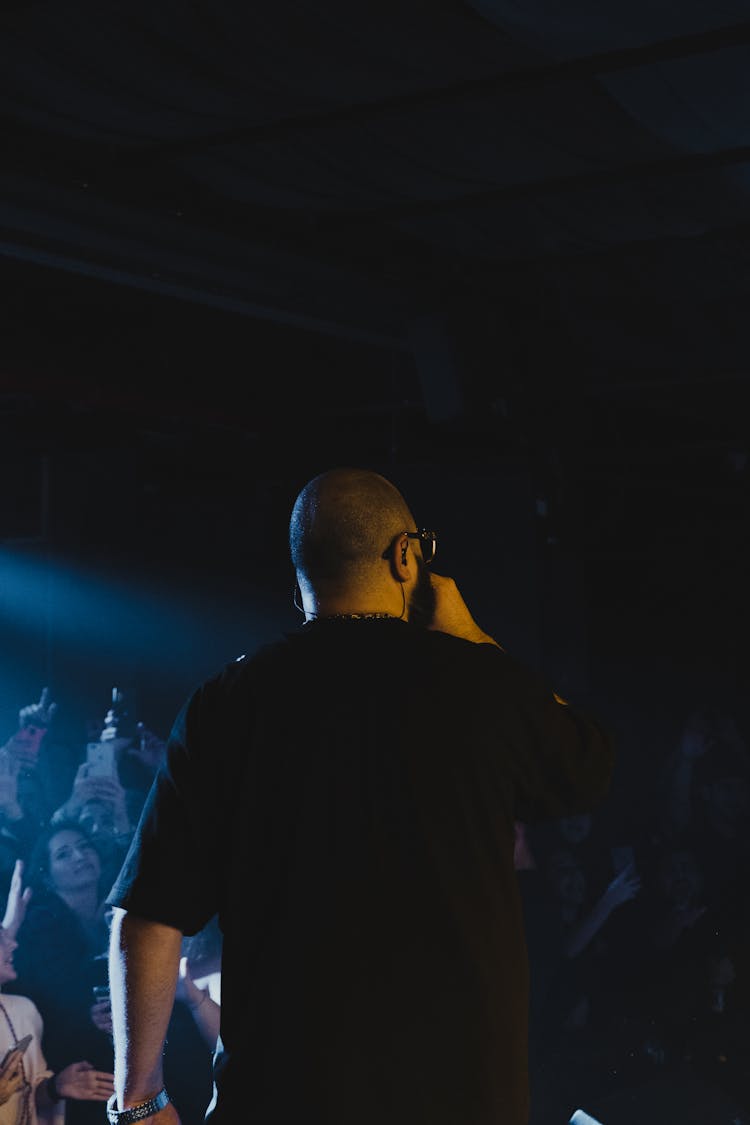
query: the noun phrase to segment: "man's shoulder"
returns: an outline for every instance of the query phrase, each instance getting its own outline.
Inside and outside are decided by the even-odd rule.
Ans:
[[[202,682],[207,683],[215,682],[222,679],[231,679],[246,674],[248,670],[269,658],[275,653],[282,651],[288,646],[288,637],[285,633],[281,636],[256,642],[237,655],[227,660]]]
[[[413,627],[401,622],[396,628],[390,622],[391,628],[341,631],[311,628],[283,634],[279,637],[262,643],[231,660],[200,684],[196,692],[204,698],[226,697],[237,692],[246,692],[255,685],[272,682],[281,674],[293,675],[301,670],[307,674],[319,664],[322,668],[333,653],[335,661],[340,659],[342,651],[350,657],[355,651],[359,657],[372,650],[374,659],[392,649],[411,649],[414,660],[456,669],[464,666],[475,670],[484,666],[490,675],[497,675],[498,661],[507,662],[506,654],[496,645],[474,643],[447,633]]]
[[[409,630],[416,634],[414,641],[416,646],[422,645],[427,652],[432,652],[437,659],[453,662],[459,665],[466,664],[476,667],[487,666],[492,672],[496,673],[500,665],[508,661],[507,654],[498,645],[490,643],[479,643],[438,630],[424,629]]]
[[[261,674],[263,670],[277,664],[285,659],[291,647],[286,636],[262,642],[253,649],[249,649],[227,662],[200,682],[193,693],[194,697],[210,697],[217,694],[222,695],[245,687]]]

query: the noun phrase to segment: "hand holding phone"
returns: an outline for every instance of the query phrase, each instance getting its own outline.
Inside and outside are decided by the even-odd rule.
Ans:
[[[90,1013],[92,1022],[99,1030],[111,1035],[113,1030],[109,985],[100,985],[93,985],[92,993],[94,1002]]]
[[[31,1034],[27,1034],[8,1049],[0,1065],[0,1071],[4,1071],[13,1058],[24,1054],[31,1042],[33,1037]]]
[[[115,754],[115,744],[111,741],[104,741],[87,743],[87,763],[88,767],[87,776],[92,777],[113,777],[116,771]]]

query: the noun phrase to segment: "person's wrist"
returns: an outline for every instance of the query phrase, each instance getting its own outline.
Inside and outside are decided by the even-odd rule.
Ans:
[[[162,1087],[158,1094],[151,1098],[124,1109],[117,1109],[117,1094],[112,1094],[107,1102],[106,1110],[107,1118],[111,1125],[128,1125],[156,1115],[170,1103],[170,1098],[165,1087]]]
[[[48,1096],[53,1103],[56,1103],[62,1100],[63,1096],[59,1091],[56,1084],[56,1077],[53,1073],[46,1081],[46,1088]]]

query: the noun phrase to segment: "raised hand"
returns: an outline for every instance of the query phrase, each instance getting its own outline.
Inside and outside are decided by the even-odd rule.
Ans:
[[[95,778],[90,778],[88,763],[84,761],[78,766],[72,787],[71,794],[64,806],[66,815],[76,817],[87,801],[97,798],[97,789],[95,785]]]
[[[699,905],[701,906],[685,907],[676,908],[674,913],[677,918],[680,929],[691,928],[706,913],[708,909],[707,905]]]
[[[69,798],[54,814],[56,818],[78,818],[89,803],[111,807],[111,828],[118,833],[130,832],[131,827],[128,813],[126,792],[117,775],[108,775],[92,774],[88,762],[83,761],[78,767]]]
[[[656,919],[652,932],[655,944],[661,948],[671,948],[677,941],[683,932],[696,924],[706,913],[709,908],[705,905],[699,906],[677,906],[671,909],[661,917]]]
[[[430,571],[430,579],[435,595],[435,608],[430,628],[436,631],[444,632],[477,643],[491,643],[500,647],[490,635],[484,632],[474,619],[453,579]]]
[[[641,887],[641,880],[635,869],[634,864],[630,863],[609,883],[604,893],[603,899],[609,909],[613,909],[622,904],[634,898],[638,893]]]
[[[106,1101],[114,1091],[114,1074],[97,1070],[88,1061],[80,1061],[68,1065],[55,1075],[55,1085],[59,1094],[63,1097],[94,1101]]]
[[[45,687],[42,691],[38,702],[29,705],[20,709],[18,730],[8,741],[3,748],[19,766],[36,768],[41,743],[57,708],[57,704],[49,701],[49,690]]]
[[[166,742],[153,732],[148,729],[143,722],[137,722],[138,737],[135,744],[128,749],[128,755],[136,758],[148,768],[155,772],[164,760],[166,751]]]
[[[111,1035],[113,1030],[112,1023],[112,1018],[111,1003],[108,996],[103,996],[94,1000],[90,1010],[90,1017],[93,1023],[99,1030]]]
[[[49,691],[48,687],[43,687],[38,701],[19,709],[19,727],[25,727],[34,726],[48,728],[57,709],[57,703],[49,701]]]
[[[31,888],[24,885],[24,861],[19,858],[15,862],[10,884],[2,927],[14,940],[25,917],[27,907],[33,893]]]

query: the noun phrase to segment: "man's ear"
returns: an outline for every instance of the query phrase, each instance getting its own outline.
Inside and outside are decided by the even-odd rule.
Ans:
[[[400,582],[404,582],[408,580],[411,574],[410,565],[409,543],[408,539],[404,534],[396,537],[388,553],[392,572],[395,578]]]

